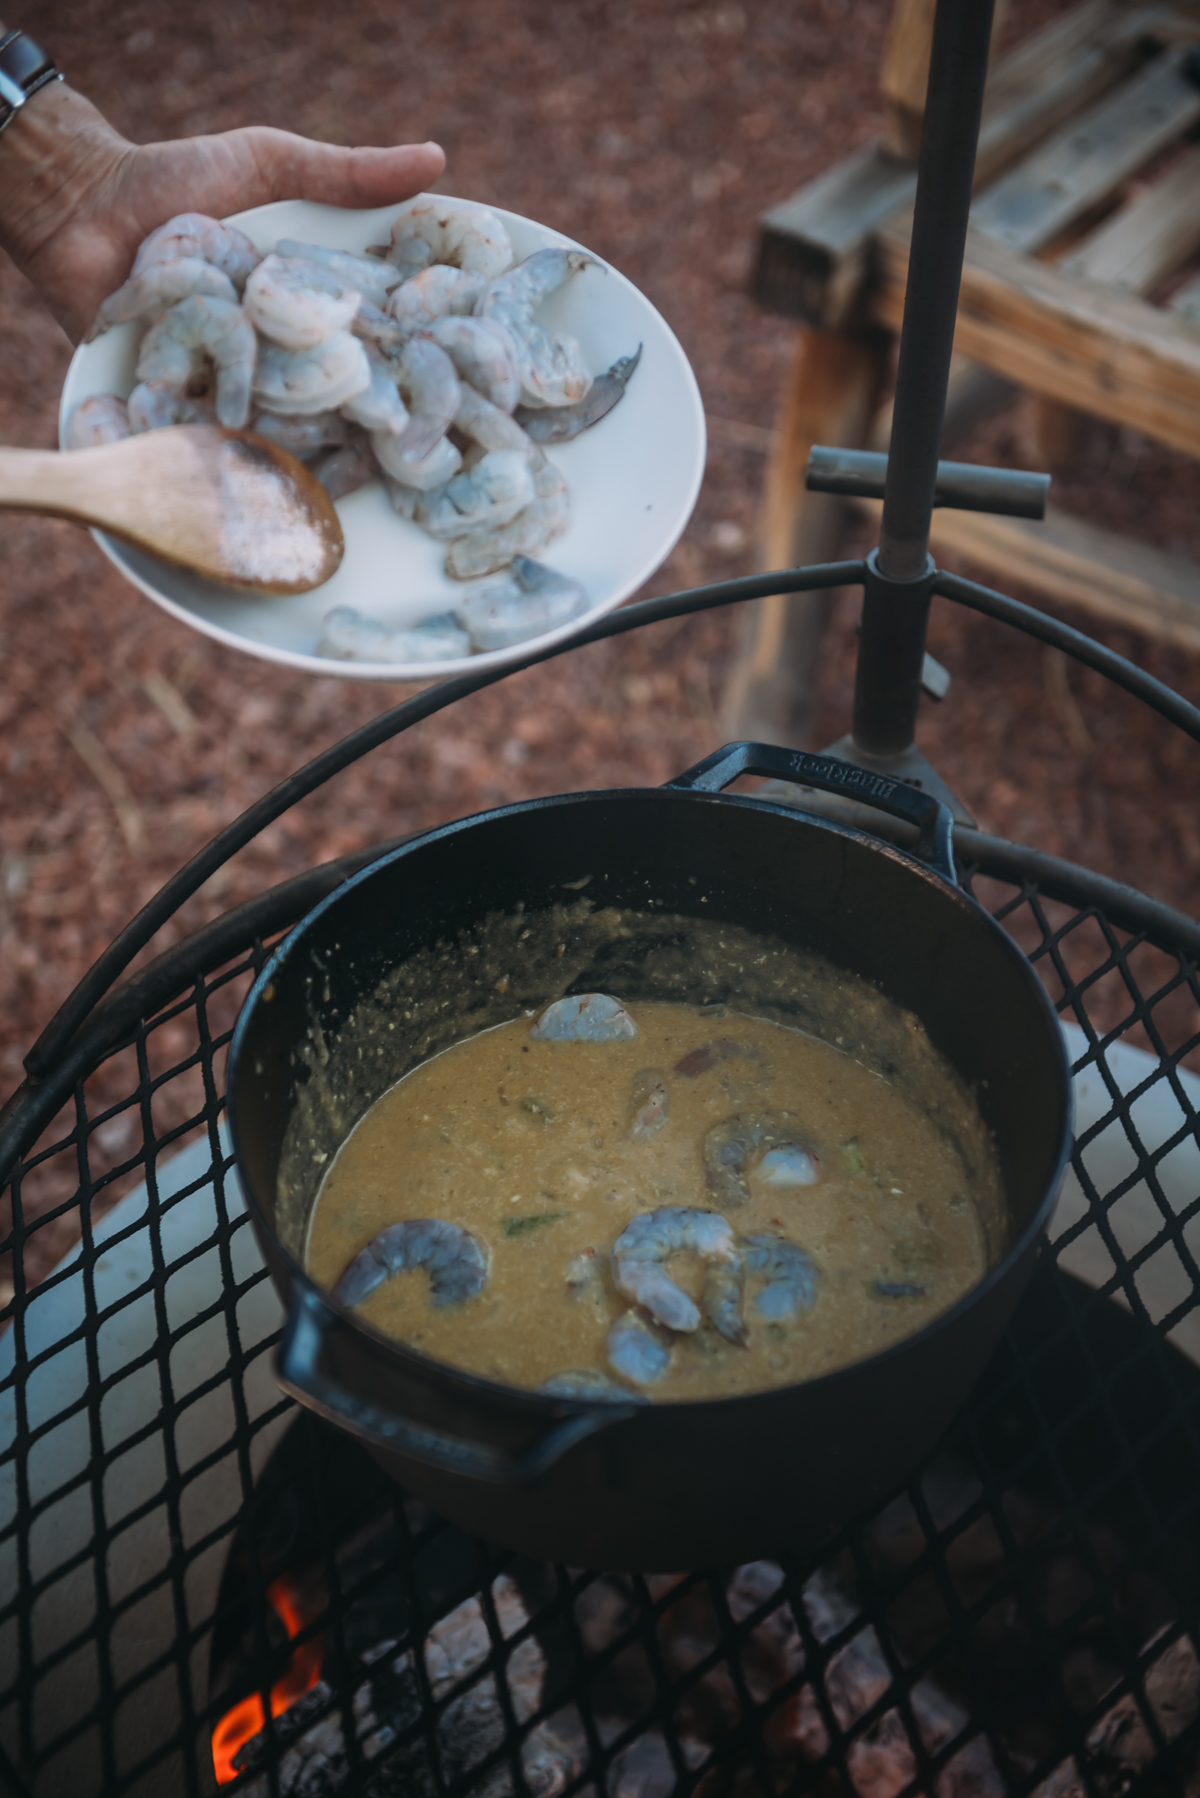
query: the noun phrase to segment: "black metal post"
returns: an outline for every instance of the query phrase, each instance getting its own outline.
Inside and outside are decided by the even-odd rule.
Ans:
[[[992,21],[993,0],[939,0],[935,21],[911,243],[880,544],[869,560],[855,694],[853,736],[855,747],[875,758],[900,755],[913,745],[933,569],[928,542]]]

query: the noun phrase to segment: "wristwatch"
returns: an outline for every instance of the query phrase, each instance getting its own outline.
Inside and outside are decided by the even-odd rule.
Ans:
[[[0,133],[6,128],[31,96],[48,83],[63,78],[53,60],[36,41],[19,30],[11,30],[0,39]]]

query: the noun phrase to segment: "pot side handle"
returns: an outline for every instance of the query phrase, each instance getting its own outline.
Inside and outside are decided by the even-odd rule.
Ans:
[[[940,800],[887,776],[831,757],[750,742],[740,742],[724,746],[666,784],[673,789],[719,792],[744,773],[766,775],[842,795],[914,825],[918,831],[917,855],[952,884],[958,885],[953,855],[953,814]]]
[[[279,1348],[276,1371],[281,1386],[292,1397],[331,1424],[349,1431],[357,1440],[385,1452],[398,1454],[447,1472],[494,1483],[519,1484],[536,1479],[579,1442],[599,1430],[633,1416],[639,1407],[604,1403],[555,1421],[531,1447],[514,1456],[422,1426],[345,1393],[320,1367],[325,1330],[333,1318],[315,1290],[297,1284]]]

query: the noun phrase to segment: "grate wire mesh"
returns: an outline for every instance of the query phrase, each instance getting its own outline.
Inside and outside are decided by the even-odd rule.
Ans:
[[[1085,1048],[1078,1067],[1103,1083],[1104,1104],[1079,1133],[1072,1162],[1083,1204],[1046,1253],[1028,1304],[939,1455],[872,1517],[852,1520],[813,1563],[795,1557],[758,1587],[728,1573],[619,1578],[526,1563],[430,1516],[271,1387],[268,1365],[279,1331],[257,1327],[267,1276],[252,1249],[222,1130],[225,1058],[237,1009],[275,939],[257,935],[98,1052],[12,1175],[0,1253],[12,1290],[0,1322],[0,1779],[15,1794],[213,1792],[212,1732],[232,1704],[257,1694],[266,1720],[260,1750],[241,1784],[256,1792],[683,1792],[1032,1791],[1074,1754],[1079,1792],[1115,1790],[1090,1743],[1121,1702],[1150,1749],[1129,1790],[1179,1789],[1200,1741],[1200,1681],[1191,1713],[1167,1712],[1147,1688],[1167,1652],[1194,1653],[1200,1613],[1200,1375],[1167,1339],[1196,1321],[1200,1194],[1172,1202],[1171,1182],[1196,1138],[1200,986],[1187,952],[1120,927],[1085,896],[1075,906],[981,860],[964,879],[1025,950]],[[272,1690],[304,1644],[321,1645],[321,1679],[298,1708],[270,1718]],[[308,1581],[317,1598],[289,1638],[271,1609],[270,1585],[285,1570]],[[336,1784],[296,1784],[297,1746],[322,1726],[336,1742]],[[472,1660],[445,1672],[445,1629],[468,1610],[478,1638]],[[1151,1233],[1131,1249],[1121,1207],[1144,1191],[1154,1207]],[[1101,1186],[1094,1151],[1117,1131],[1128,1171]],[[1086,1243],[1112,1263],[1105,1277],[1083,1286],[1067,1269]],[[1178,1298],[1151,1302],[1145,1275],[1172,1256]],[[392,1620],[393,1660],[373,1660],[363,1618]],[[154,1320],[147,1345],[123,1355],[122,1331],[147,1304]],[[405,1699],[372,1733],[363,1720],[388,1681]],[[1115,1051],[1132,1045],[1147,1054],[1138,1080],[1120,1079]],[[545,1730],[571,1750],[547,1785]],[[1149,1132],[1145,1106],[1170,1100],[1172,1128]],[[307,1518],[280,1555],[270,1544],[291,1512]],[[970,1754],[984,1753],[994,1786],[966,1782]],[[198,1234],[176,1228],[200,1200],[212,1208]],[[137,1275],[114,1291],[110,1270],[123,1259]],[[530,1660],[542,1662],[540,1690],[530,1700]],[[206,1274],[204,1303],[180,1300]],[[74,1386],[60,1372],[71,1355],[82,1371]]]

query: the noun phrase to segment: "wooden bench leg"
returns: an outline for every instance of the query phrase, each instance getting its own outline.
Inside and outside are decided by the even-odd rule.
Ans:
[[[866,441],[887,364],[889,337],[884,333],[849,334],[801,329],[780,415],[777,440],[768,469],[760,565],[764,570],[837,559],[845,536],[848,514],[841,498],[807,492],[804,483],[809,452],[814,443],[860,448]],[[772,596],[747,607],[742,639],[732,664],[723,706],[723,722],[730,736],[803,748],[812,706],[820,645],[832,611],[832,592]]]

